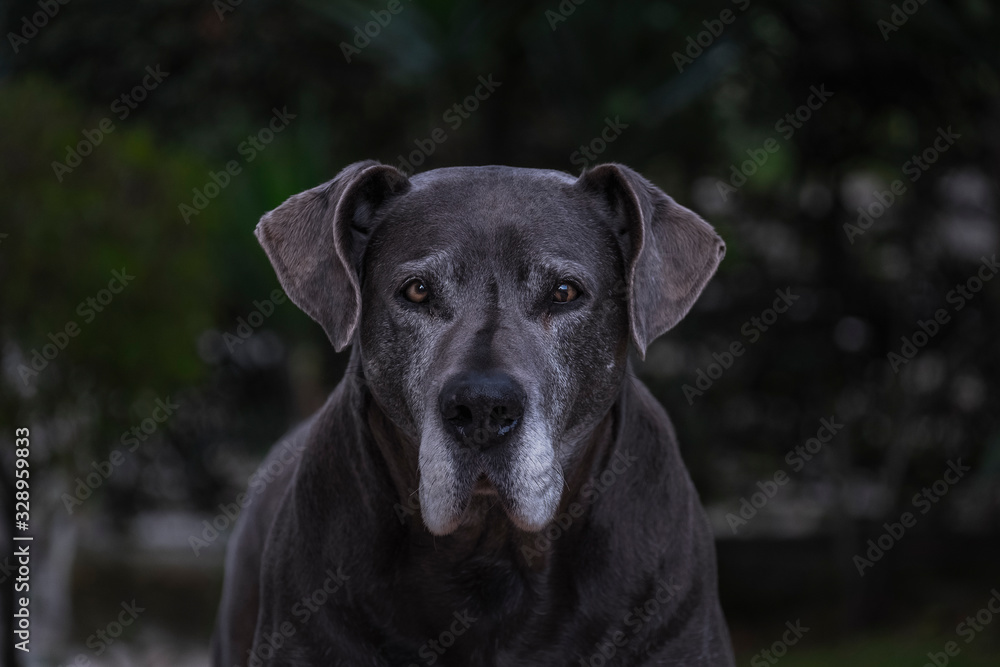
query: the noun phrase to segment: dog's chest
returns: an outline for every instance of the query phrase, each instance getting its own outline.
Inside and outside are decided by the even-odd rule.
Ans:
[[[451,561],[444,559],[418,559],[408,565],[414,569],[399,578],[400,585],[394,592],[392,605],[401,641],[397,648],[404,652],[415,651],[420,663],[469,667],[490,667],[507,663],[497,660],[499,655],[520,653],[558,632],[558,626],[566,621],[566,613],[572,604],[559,593],[561,588],[551,571],[524,569],[515,563],[494,554],[490,557]]]

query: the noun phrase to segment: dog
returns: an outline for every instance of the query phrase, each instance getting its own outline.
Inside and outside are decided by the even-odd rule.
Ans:
[[[228,545],[224,586],[213,644],[214,665],[401,667],[428,665],[490,667],[634,665],[732,666],[734,662],[727,626],[718,600],[714,539],[664,409],[630,371],[630,349],[643,359],[648,345],[685,316],[722,260],[726,246],[711,226],[627,166],[603,163],[575,177],[563,172],[495,166],[443,168],[408,176],[390,166],[367,160],[350,165],[329,182],[294,196],[262,218],[255,232],[289,298],[322,326],[337,352],[352,345],[346,375],[320,410],[274,447],[261,468],[262,488],[251,494]]]

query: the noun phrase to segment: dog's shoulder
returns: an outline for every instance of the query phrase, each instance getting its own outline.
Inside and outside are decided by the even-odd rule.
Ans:
[[[238,550],[262,548],[279,507],[291,484],[307,443],[316,414],[296,426],[274,444],[248,481],[247,489],[238,499],[240,505],[244,507],[236,526],[232,540],[239,544]]]
[[[603,522],[627,541],[634,535],[642,535],[652,543],[675,549],[695,549],[699,540],[712,538],[705,534],[706,525],[697,490],[683,462],[676,432],[667,411],[642,382],[634,379],[624,388],[618,417],[619,423],[613,453],[609,459],[608,470],[599,479],[603,500],[594,507]]]
[[[326,553],[325,557],[350,558],[344,551],[365,550],[365,545],[374,538],[372,527],[380,525],[391,507],[382,507],[386,494],[381,493],[385,475],[374,447],[368,441],[363,407],[365,393],[357,378],[348,375],[339,384],[322,407],[274,448],[262,464],[258,474],[266,475],[270,466],[281,460],[282,449],[294,450],[294,462],[288,470],[283,469],[266,501],[271,503],[267,540],[269,552],[281,553],[286,549],[269,544],[275,541],[292,544],[291,549],[300,548],[304,541],[338,553]],[[324,535],[324,540],[315,539],[314,535]]]
[[[623,388],[619,418],[618,445],[634,452],[635,456],[641,456],[645,465],[644,470],[650,474],[672,474],[683,469],[680,459],[680,450],[676,430],[666,409],[643,382],[631,377]]]

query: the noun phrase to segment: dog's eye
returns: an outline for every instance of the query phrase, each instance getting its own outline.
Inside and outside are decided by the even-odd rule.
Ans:
[[[558,303],[566,303],[575,300],[579,294],[578,288],[570,282],[563,282],[557,285],[552,294],[552,301]]]
[[[413,303],[423,303],[429,298],[429,290],[423,280],[419,279],[413,279],[405,284],[402,291],[404,297],[409,301]]]

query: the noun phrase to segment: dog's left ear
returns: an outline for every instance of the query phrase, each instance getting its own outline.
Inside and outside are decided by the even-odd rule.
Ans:
[[[359,321],[361,301],[358,270],[363,249],[374,228],[375,213],[389,198],[407,191],[412,186],[406,176],[393,167],[373,161],[365,161],[348,165],[331,181],[291,197],[280,206],[262,217],[254,232],[272,263],[282,286],[290,299],[323,327],[338,352],[351,343]]]
[[[678,204],[661,190],[630,168],[617,164],[604,164],[584,172],[574,186],[599,198],[610,214],[626,256],[626,282],[630,327],[633,343],[643,358],[649,344],[680,321],[690,309],[725,255],[725,244],[711,226],[694,213]]]

